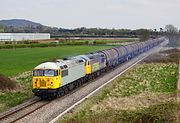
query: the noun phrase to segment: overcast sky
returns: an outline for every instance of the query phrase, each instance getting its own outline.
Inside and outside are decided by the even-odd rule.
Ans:
[[[27,19],[33,21],[38,22],[45,25],[65,28],[88,27],[113,28],[127,28],[131,29],[144,28],[151,28],[151,29],[163,27],[167,24],[172,24],[180,29],[180,0],[1,0],[0,7],[0,19]]]

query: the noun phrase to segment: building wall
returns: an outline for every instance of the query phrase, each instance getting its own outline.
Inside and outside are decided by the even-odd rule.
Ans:
[[[50,34],[46,33],[0,33],[0,41],[16,41],[31,40],[37,40],[50,39]]]

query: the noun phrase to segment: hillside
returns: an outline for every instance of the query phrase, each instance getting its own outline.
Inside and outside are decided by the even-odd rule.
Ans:
[[[0,25],[8,27],[12,26],[15,27],[28,27],[29,26],[34,27],[43,26],[39,23],[33,22],[28,20],[20,19],[13,19],[9,20],[0,20]]]
[[[149,37],[149,35],[154,38],[158,34],[155,32],[152,31],[154,30],[140,29],[135,30],[127,29],[115,29],[97,28],[89,28],[83,27],[72,29],[67,29],[59,27],[54,27],[48,26],[35,22],[29,20],[21,19],[12,19],[10,20],[0,20],[0,32],[11,33],[50,33],[53,38],[66,37],[98,37],[108,38],[106,37],[115,38],[137,38],[141,35],[143,35],[146,33],[148,33],[147,37]]]

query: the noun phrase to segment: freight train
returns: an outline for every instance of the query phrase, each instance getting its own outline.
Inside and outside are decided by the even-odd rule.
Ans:
[[[44,99],[45,98],[52,98],[63,95],[69,91],[77,87],[78,87],[84,83],[93,79],[99,76],[103,73],[104,73],[110,69],[114,68],[119,65],[131,59],[136,56],[145,52],[160,44],[161,43],[167,39],[163,37],[155,39],[153,39],[148,40],[148,41],[130,44],[125,46],[120,46],[105,50],[91,53],[83,55],[80,55],[63,59],[57,60],[54,62],[46,62],[41,64],[34,68],[33,72],[33,76],[32,80],[33,84],[33,93],[37,96]]]

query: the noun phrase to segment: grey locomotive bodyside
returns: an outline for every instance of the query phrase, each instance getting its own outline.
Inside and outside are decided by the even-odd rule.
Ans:
[[[79,79],[80,79],[85,76],[85,62],[81,61],[83,62],[74,62],[75,58],[74,60],[70,60],[74,63],[68,63],[64,62],[64,64],[65,64],[69,67],[63,70],[62,70],[61,74],[62,72],[61,78],[62,76],[62,86],[66,85],[70,83]],[[63,72],[65,72],[64,76],[63,73]]]

